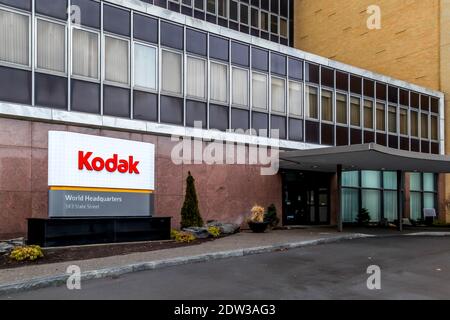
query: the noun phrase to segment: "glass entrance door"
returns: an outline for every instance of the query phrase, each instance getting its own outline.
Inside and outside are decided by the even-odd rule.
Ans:
[[[330,219],[329,204],[329,193],[330,175],[326,174],[310,172],[291,172],[283,174],[283,225],[324,225],[329,224]]]

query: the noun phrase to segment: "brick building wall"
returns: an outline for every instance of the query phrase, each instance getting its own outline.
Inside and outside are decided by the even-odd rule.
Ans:
[[[335,60],[390,76],[395,78],[440,91],[445,92],[446,142],[446,153],[450,154],[450,106],[449,102],[450,90],[450,35],[450,0],[429,0],[425,1],[415,0],[341,0],[337,1],[325,0],[296,0],[295,5],[294,23],[295,29],[294,47]],[[372,5],[378,5],[381,10],[381,30],[368,30],[367,25],[368,14],[366,9]],[[446,209],[446,220],[450,222],[450,207],[444,203],[450,200],[450,174],[445,177],[445,197],[441,197],[440,208]]]

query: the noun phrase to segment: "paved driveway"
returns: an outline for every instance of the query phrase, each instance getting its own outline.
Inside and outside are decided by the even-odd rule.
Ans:
[[[64,287],[48,288],[17,294],[1,298],[14,299],[432,299],[450,299],[450,237],[386,237],[384,238],[353,240],[280,252],[206,262],[130,274],[114,279],[104,279],[84,282],[80,291],[69,291]],[[366,272],[369,265],[378,265],[381,269],[381,290],[368,290],[366,283],[369,276]]]

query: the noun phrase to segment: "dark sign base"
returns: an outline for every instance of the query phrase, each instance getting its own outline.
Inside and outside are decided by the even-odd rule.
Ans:
[[[74,218],[28,219],[28,237],[27,244],[48,247],[93,244],[142,241],[170,240],[171,217],[117,217],[111,218]]]

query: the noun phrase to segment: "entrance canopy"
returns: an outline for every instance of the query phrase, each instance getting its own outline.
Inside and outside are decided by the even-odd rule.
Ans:
[[[394,149],[372,143],[366,144],[313,149],[307,150],[287,151],[280,153],[280,168],[307,171],[336,172],[338,165],[341,165],[343,170],[364,170],[416,172],[445,173],[450,173],[450,157],[441,155],[428,154],[406,151]]]

